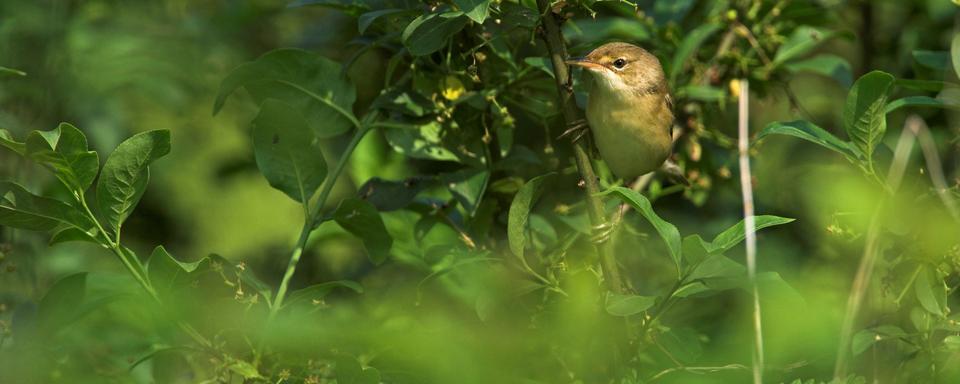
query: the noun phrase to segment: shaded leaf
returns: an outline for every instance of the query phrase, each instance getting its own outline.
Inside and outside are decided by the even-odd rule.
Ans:
[[[686,363],[693,362],[703,353],[703,349],[699,334],[691,328],[674,328],[668,332],[661,334],[656,337],[656,342],[666,350],[672,357],[681,362]]]
[[[711,253],[721,253],[726,251],[733,247],[745,239],[745,224],[743,220],[741,221],[716,236],[710,244],[710,248]],[[780,225],[792,222],[795,219],[769,215],[754,216],[755,224],[755,231],[772,226]]]
[[[845,58],[830,54],[821,54],[808,59],[795,61],[786,64],[785,68],[792,72],[809,72],[818,74],[832,78],[845,88],[849,88],[852,84],[852,71],[849,63]]]
[[[0,129],[0,145],[5,147],[20,155],[24,155],[26,150],[25,143],[15,141],[10,132],[5,129]]]
[[[636,42],[645,41],[651,37],[651,33],[647,24],[635,19],[620,17],[598,17],[587,22],[579,23],[574,23],[572,19],[564,23],[563,32],[563,36],[568,39],[583,42],[590,42],[605,41],[613,39],[619,39]]]
[[[954,71],[957,77],[960,78],[960,34],[955,34],[951,42],[951,48],[950,52]]]
[[[338,10],[355,17],[365,12],[370,10],[370,5],[367,1],[361,0],[295,0],[288,4],[288,7],[319,6]]]
[[[385,261],[389,256],[393,240],[387,231],[380,214],[373,205],[366,201],[355,198],[349,198],[342,201],[334,213],[334,219],[345,230],[362,239],[369,258],[374,264],[379,264]]]
[[[10,76],[17,76],[21,77],[26,76],[26,73],[22,71],[15,69],[2,66],[0,66],[0,78]]]
[[[886,117],[884,111],[888,95],[895,79],[890,74],[879,71],[873,71],[859,78],[848,93],[843,113],[844,128],[854,144],[864,156],[867,164],[872,170],[873,154],[875,148],[882,138],[886,130]]]
[[[768,125],[756,136],[755,141],[772,134],[787,135],[803,139],[817,144],[821,146],[842,154],[850,158],[856,158],[856,151],[849,143],[838,138],[829,132],[810,122],[805,120],[799,120],[788,122],[775,122]]]
[[[476,169],[467,168],[454,172],[441,175],[440,179],[443,184],[447,186],[451,193],[463,207],[467,214],[472,217],[476,212],[480,204],[486,190],[490,176],[490,172],[482,169]]]
[[[253,129],[252,133],[255,157],[258,168],[272,187],[281,191],[294,200],[303,203],[308,202],[325,180],[327,173],[327,166],[323,156],[321,146],[298,111],[281,101],[269,99],[263,102],[259,113],[253,121]]]
[[[946,290],[942,282],[931,268],[927,267],[923,267],[914,282],[914,290],[917,298],[923,308],[929,312],[940,317],[944,316],[943,308],[946,306]]]
[[[709,256],[697,265],[685,279],[687,282],[704,279],[729,278],[739,278],[745,275],[746,270],[744,266],[720,254],[714,254]]]
[[[659,217],[653,210],[651,204],[648,199],[638,192],[630,189],[618,186],[610,189],[602,193],[604,195],[612,194],[617,196],[623,201],[629,204],[650,222],[666,245],[669,252],[679,271],[682,262],[681,257],[682,241],[678,229],[672,224]]]
[[[678,75],[684,68],[685,64],[689,58],[695,55],[699,48],[706,40],[720,29],[719,24],[708,23],[700,26],[687,33],[674,55],[670,68],[669,75],[670,82],[674,83]]]
[[[358,189],[358,194],[360,198],[370,203],[379,211],[391,211],[403,208],[412,203],[418,194],[422,191],[435,185],[435,180],[427,177],[413,177],[403,180],[395,181],[382,179],[374,177],[369,180]]]
[[[118,234],[123,221],[130,215],[138,203],[144,192],[149,179],[149,164],[170,152],[170,132],[166,130],[156,130],[142,133],[133,136],[120,144],[108,158],[104,166],[97,184],[97,200],[99,211],[107,228]]]
[[[364,13],[358,17],[358,31],[362,36],[365,32],[374,21],[381,17],[391,15],[410,12],[410,11],[402,9],[384,9],[376,10]]]
[[[92,228],[86,231],[75,227],[69,227],[54,233],[48,243],[48,245],[52,245],[67,242],[87,242],[96,244],[100,244],[96,239],[98,231],[96,228]]]
[[[364,369],[355,358],[347,356],[341,356],[335,359],[336,366],[335,368],[337,384],[380,384],[380,376],[379,371],[372,367]]]
[[[40,329],[49,330],[55,330],[72,322],[80,315],[81,305],[85,297],[87,272],[81,272],[64,277],[55,282],[39,303],[37,315],[37,321]]]
[[[608,293],[606,300],[606,311],[611,314],[617,316],[629,316],[641,313],[654,305],[656,298],[650,296],[628,295],[624,295]]]
[[[523,257],[526,244],[526,234],[530,211],[541,193],[541,186],[546,180],[555,174],[549,173],[532,178],[523,185],[513,198],[509,211],[508,220],[508,240],[511,251],[518,257]]]
[[[693,100],[707,101],[711,102],[716,101],[721,102],[725,100],[727,95],[726,91],[720,88],[710,86],[692,85],[688,85],[678,89],[677,94],[678,98],[687,98]]]
[[[888,114],[902,107],[930,107],[956,109],[960,109],[960,104],[947,100],[925,96],[910,96],[894,100],[888,103],[885,108],[884,113]]]
[[[85,215],[75,208],[55,199],[34,195],[18,184],[8,181],[0,181],[0,225],[27,230],[44,231],[53,229],[61,224],[65,224],[88,230],[95,226]]]
[[[425,14],[415,19],[403,30],[402,39],[404,44],[412,55],[417,56],[427,55],[437,51],[446,46],[449,39],[463,28],[469,20],[462,12],[449,12]]]
[[[794,30],[792,34],[787,39],[778,49],[773,59],[774,65],[779,65],[808,53],[826,40],[838,35],[833,31],[826,31],[822,29],[810,26],[800,26]]]
[[[939,71],[947,71],[950,67],[950,53],[943,51],[916,50],[912,52],[914,60],[919,64],[925,67]]]
[[[167,297],[174,292],[190,285],[191,273],[198,270],[203,265],[209,262],[206,258],[195,262],[180,262],[167,252],[164,247],[159,246],[154,249],[146,263],[147,278],[153,288],[163,297]]]
[[[229,96],[241,87],[245,87],[258,105],[269,99],[281,100],[298,111],[319,139],[338,135],[358,124],[351,110],[356,97],[356,89],[342,72],[340,64],[314,53],[298,49],[285,48],[270,51],[254,61],[242,64],[236,68],[222,81],[213,110],[215,114],[220,110]]]
[[[458,156],[442,145],[441,138],[443,131],[443,126],[434,121],[423,125],[391,124],[381,125],[385,128],[384,133],[388,142],[395,151],[413,158],[447,161],[459,161]]]
[[[90,186],[97,175],[99,168],[99,160],[96,152],[88,150],[87,139],[81,131],[69,123],[62,123],[56,128],[49,131],[34,131],[29,134],[25,142],[21,143],[15,141],[8,131],[0,129],[0,144],[21,155],[25,156],[51,170],[58,179],[75,194],[80,195]]]
[[[489,15],[489,11],[491,0],[453,0],[454,4],[465,14],[472,20],[478,23],[483,23]]]
[[[357,293],[363,293],[363,289],[361,285],[353,281],[344,280],[321,283],[309,286],[292,292],[284,302],[282,306],[292,306],[304,304],[308,304],[313,301],[321,300],[336,288],[345,288],[353,291]]]

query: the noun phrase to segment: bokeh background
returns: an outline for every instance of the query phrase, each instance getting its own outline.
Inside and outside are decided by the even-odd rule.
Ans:
[[[83,130],[102,157],[131,134],[154,129],[172,130],[172,152],[153,166],[150,187],[124,230],[128,246],[144,256],[159,244],[182,260],[195,260],[213,252],[245,266],[273,287],[278,285],[303,218],[299,205],[271,188],[257,171],[249,133],[257,105],[240,93],[215,117],[211,109],[221,81],[231,69],[277,47],[301,47],[343,63],[358,52],[356,18],[324,7],[287,7],[286,1],[186,0],[126,1],[3,0],[0,4],[0,65],[25,71],[27,76],[0,77],[0,125],[18,137],[68,121]],[[561,307],[528,299],[523,309],[501,308],[493,320],[482,321],[472,306],[476,292],[499,286],[497,268],[481,263],[457,269],[457,283],[428,281],[431,246],[459,236],[451,227],[438,226],[414,241],[415,212],[399,211],[383,214],[394,241],[394,260],[376,267],[367,259],[361,242],[330,222],[312,237],[291,285],[348,279],[364,283],[364,295],[338,294],[325,314],[284,323],[280,334],[290,366],[301,366],[332,350],[347,351],[381,370],[386,382],[517,382],[516,377],[553,377],[559,382],[592,382],[583,367],[608,358],[590,342],[611,319],[576,315],[596,288],[571,276],[568,284],[588,286]],[[752,150],[758,213],[797,218],[795,222],[760,233],[759,269],[778,272],[790,287],[765,298],[765,329],[772,382],[830,378],[845,303],[862,250],[867,222],[882,192],[839,155],[799,140],[773,136]],[[942,73],[918,63],[914,50],[948,51],[957,26],[958,5],[946,0],[811,1],[826,12],[796,17],[820,18],[819,25],[851,35],[831,40],[817,50],[847,59],[852,80],[875,68],[906,79],[958,80],[952,71]],[[197,377],[180,375],[190,364],[177,357],[160,358],[127,371],[129,364],[157,343],[150,313],[126,298],[88,315],[54,346],[63,359],[22,365],[17,372],[33,382],[193,382]],[[115,257],[92,245],[69,243],[47,247],[45,235],[0,227],[0,319],[8,336],[16,307],[38,301],[58,277],[87,270],[135,291]],[[903,254],[918,254],[936,264],[960,264],[960,227],[932,197],[919,151],[914,151],[895,214],[888,217],[881,266],[894,264]],[[687,233],[715,234],[742,218],[734,149],[722,140],[705,138],[695,145],[681,140],[677,152],[704,151],[704,174],[695,190],[664,195],[653,202],[658,213]],[[743,291],[694,300],[675,309],[670,316],[675,326],[692,328],[702,350],[691,351],[698,366],[749,365],[749,297]],[[785,80],[804,111],[791,107],[785,87],[770,86],[753,96],[751,126],[755,131],[774,121],[807,118],[841,136],[842,104],[850,81],[799,72]],[[399,179],[451,170],[447,164],[408,158],[393,150],[379,131],[364,138],[329,203],[352,195],[369,178]],[[891,115],[884,145],[893,149],[907,114],[916,113],[925,119],[935,137],[953,199],[960,181],[960,126],[956,112],[942,109],[904,109]],[[879,382],[914,382],[896,371],[921,372],[957,378],[957,350],[920,362],[909,355],[874,350],[855,359],[855,373]],[[655,43],[659,41],[597,2],[598,18],[576,14],[569,38],[576,53],[609,39]],[[901,295],[897,279],[910,278],[910,269],[882,272],[868,294],[868,315],[861,327],[899,321],[909,323],[912,293],[897,307],[880,298]],[[390,52],[372,48],[356,57],[347,74],[357,87],[356,111],[363,111],[380,92]],[[7,151],[0,151],[0,179],[18,179],[33,190],[59,194],[48,173]],[[517,141],[536,154],[555,150],[563,154],[568,143],[547,139],[543,127],[517,124]],[[746,370],[673,373],[657,379],[662,382],[746,382]],[[735,102],[727,100],[701,123],[735,138]],[[543,211],[575,202],[580,191],[570,177],[555,185],[556,198],[547,198]],[[669,262],[652,252],[636,252],[628,243],[617,256],[634,268]],[[660,33],[682,35],[698,18],[663,20]],[[329,165],[339,155],[348,138],[339,137],[324,141]],[[636,219],[638,243],[653,241],[657,236]],[[490,237],[503,241],[505,217],[495,217]],[[216,320],[229,329],[244,329],[229,311]],[[563,348],[580,352],[569,367],[560,356]],[[945,273],[945,287],[956,289],[957,274]],[[293,383],[310,377],[294,369]],[[729,256],[742,261],[742,249],[736,248]],[[506,207],[510,196],[491,196]],[[13,347],[0,343],[0,354]]]

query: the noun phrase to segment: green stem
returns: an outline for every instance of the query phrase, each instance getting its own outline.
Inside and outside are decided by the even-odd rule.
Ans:
[[[270,310],[269,319],[275,317],[283,303],[290,282],[311,233],[316,226],[319,214],[350,157],[357,146],[366,133],[374,126],[365,121],[356,132],[330,175],[325,182],[318,198],[311,208],[307,210],[305,220],[295,247],[291,254],[286,270]]]

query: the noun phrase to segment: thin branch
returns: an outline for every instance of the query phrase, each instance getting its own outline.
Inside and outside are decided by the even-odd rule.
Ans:
[[[756,256],[757,258],[755,227],[754,206],[752,187],[752,180],[749,157],[749,80],[744,78],[739,80],[738,146],[739,154],[740,179],[742,192],[747,268],[753,299],[753,312],[754,346],[752,355],[753,365],[753,383],[758,384],[762,383],[764,364],[764,356],[760,305],[756,275]]]

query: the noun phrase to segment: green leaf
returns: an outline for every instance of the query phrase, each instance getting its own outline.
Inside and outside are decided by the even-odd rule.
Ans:
[[[413,158],[444,161],[459,161],[457,155],[445,147],[442,142],[443,126],[434,121],[423,125],[393,124],[383,124],[385,138],[393,149],[397,152]]]
[[[687,33],[674,55],[670,68],[669,77],[671,83],[675,83],[675,79],[684,68],[685,64],[689,58],[695,55],[699,48],[706,40],[720,29],[719,25],[711,23],[700,25],[700,26]]]
[[[259,372],[255,365],[246,361],[242,360],[233,360],[228,366],[230,370],[238,374],[244,378],[248,380],[255,379],[262,379],[263,377]]]
[[[299,290],[293,291],[283,303],[284,307],[298,305],[305,303],[309,304],[314,301],[321,299],[337,288],[344,288],[352,290],[357,293],[363,293],[363,289],[361,285],[353,281],[345,280],[333,281],[309,286]]]
[[[296,0],[288,4],[289,8],[308,6],[317,6],[334,9],[341,11],[355,17],[365,12],[370,10],[370,5],[364,0]]]
[[[960,109],[960,104],[946,100],[924,96],[910,96],[888,102],[883,113],[888,114],[902,107],[930,107],[954,109]]]
[[[103,167],[102,172],[97,184],[97,200],[99,211],[107,228],[111,230],[114,235],[118,235],[123,222],[130,215],[137,205],[145,190],[149,179],[149,165],[154,161],[168,154],[170,150],[170,132],[166,130],[154,130],[135,135],[123,142],[111,153]]]
[[[653,306],[656,298],[650,296],[628,295],[624,295],[608,293],[606,300],[606,311],[612,315],[617,316],[629,316],[639,314]]]
[[[48,245],[52,245],[67,242],[87,242],[97,244],[99,243],[96,238],[98,231],[95,227],[87,231],[74,227],[69,227],[54,233],[48,243]]]
[[[146,265],[146,269],[147,277],[152,287],[163,297],[167,297],[174,292],[190,285],[191,277],[191,273],[198,270],[202,265],[208,263],[208,259],[204,259],[194,262],[187,263],[179,261],[172,257],[161,245],[154,249],[149,258]]]
[[[651,37],[651,32],[647,24],[639,20],[623,17],[599,17],[583,23],[575,23],[574,20],[568,20],[564,25],[563,32],[563,36],[571,40],[591,43],[615,39],[636,42],[641,42],[647,40]]]
[[[950,53],[943,51],[916,50],[912,52],[915,61],[922,66],[939,71],[947,71],[950,66]]]
[[[956,76],[960,79],[960,34],[954,34],[951,44],[951,51],[950,49],[952,63]]]
[[[87,272],[81,272],[64,277],[58,280],[43,297],[38,305],[37,320],[40,329],[49,331],[56,330],[73,322],[81,312],[81,304],[85,297]]]
[[[489,11],[491,0],[453,0],[454,4],[465,14],[472,20],[482,24],[489,15]]]
[[[678,229],[672,224],[659,217],[653,210],[650,201],[640,193],[631,189],[618,186],[610,189],[602,193],[602,195],[614,194],[622,200],[629,204],[650,222],[666,245],[673,260],[679,270],[682,262],[681,257],[682,241]]]
[[[755,141],[772,134],[792,136],[812,142],[821,146],[839,153],[851,159],[857,158],[857,154],[856,149],[847,142],[840,139],[818,126],[808,121],[802,120],[787,122],[775,122],[768,125],[756,136]]]
[[[511,251],[518,257],[523,257],[526,244],[526,239],[527,225],[530,211],[541,193],[541,186],[546,180],[555,174],[549,173],[532,178],[526,182],[515,195],[510,205],[508,217],[508,240]]]
[[[19,155],[24,155],[26,150],[25,143],[15,141],[10,132],[5,129],[0,129],[0,145],[1,145],[11,150]]]
[[[685,98],[693,100],[705,101],[712,102],[716,101],[721,102],[726,99],[727,92],[721,88],[703,85],[688,85],[680,88],[677,92],[678,98]]]
[[[241,87],[245,87],[258,105],[269,99],[276,99],[285,102],[298,111],[319,139],[338,135],[359,124],[352,112],[352,107],[356,97],[356,89],[343,73],[339,64],[320,55],[299,49],[285,48],[268,52],[254,61],[243,64],[234,69],[222,82],[214,106],[214,115],[220,110],[229,96]]]
[[[402,32],[402,41],[412,56],[424,56],[437,51],[446,46],[450,38],[461,30],[467,23],[469,19],[461,12],[449,12],[425,14],[415,19]]]
[[[745,276],[745,267],[738,263],[721,254],[712,254],[697,265],[683,281],[690,282],[698,280],[724,278],[722,279],[737,278]]]
[[[294,200],[303,203],[307,203],[324,181],[327,175],[327,166],[322,153],[322,147],[297,110],[281,101],[269,99],[264,101],[258,114],[253,121],[252,139],[257,167],[272,187],[281,191]]]
[[[355,358],[347,356],[341,356],[335,359],[336,366],[335,368],[337,384],[376,384],[380,383],[380,376],[379,371],[372,367],[364,369]]]
[[[64,224],[87,230],[95,226],[85,215],[75,208],[58,200],[32,194],[23,187],[13,182],[4,181],[0,183],[0,225],[27,230],[42,231],[47,231]]]
[[[390,15],[410,12],[409,10],[401,9],[394,9],[382,9],[368,12],[364,13],[358,17],[358,31],[362,36],[369,27],[375,20],[381,17]]]
[[[716,236],[710,244],[710,253],[723,253],[742,241],[745,237],[745,223],[742,219],[741,221]],[[785,224],[793,221],[795,219],[769,215],[754,216],[755,224],[755,231],[772,226]]]
[[[887,73],[879,71],[873,71],[859,78],[848,93],[843,114],[844,128],[854,144],[864,156],[868,167],[872,169],[874,148],[878,145],[886,130],[886,118],[884,110],[889,92],[894,82],[894,77]]]
[[[801,26],[796,29],[778,49],[773,61],[774,66],[779,65],[808,53],[825,41],[837,35],[835,31],[828,31],[810,26]]]
[[[86,137],[80,130],[68,123],[61,123],[56,129],[46,132],[34,131],[28,137],[25,143],[25,154],[32,159],[50,169],[61,182],[77,195],[81,195],[90,187],[97,175],[99,168],[99,159],[97,153],[93,151],[89,151]]]
[[[0,66],[0,78],[4,77],[13,76],[17,76],[21,77],[26,76],[26,73],[22,71],[15,69],[2,66]]]
[[[412,203],[418,194],[422,191],[435,185],[435,179],[424,177],[413,177],[403,180],[398,181],[386,180],[374,177],[369,180],[358,189],[358,194],[360,198],[369,202],[379,211],[391,211],[400,209],[405,207]]]
[[[334,219],[345,230],[362,239],[369,258],[374,264],[379,264],[385,261],[389,256],[393,240],[387,231],[380,214],[373,205],[366,201],[355,198],[349,198],[342,201],[334,213]]]
[[[944,316],[944,310],[946,303],[946,290],[943,284],[942,280],[938,279],[935,272],[930,267],[923,267],[917,277],[914,283],[914,290],[917,298],[923,308],[929,312],[940,317]]]
[[[661,334],[656,337],[656,342],[666,350],[675,359],[683,363],[690,363],[697,359],[703,352],[699,334],[691,328],[674,328],[668,332]]]
[[[490,172],[486,170],[480,169],[465,168],[455,172],[441,175],[440,179],[443,184],[447,186],[451,193],[463,207],[469,216],[474,216],[480,204],[486,190],[490,176]]]
[[[852,71],[849,63],[845,58],[830,54],[820,54],[808,59],[795,61],[786,64],[785,68],[790,71],[795,73],[800,72],[809,72],[818,74],[832,78],[845,88],[849,88],[852,84]]]
[[[528,57],[524,59],[524,63],[540,70],[547,74],[551,77],[555,77],[553,70],[552,64],[548,58],[540,56],[534,57]]]
[[[896,85],[907,89],[932,92],[941,92],[948,83],[943,81],[935,80],[900,79],[898,78],[895,83]]]

